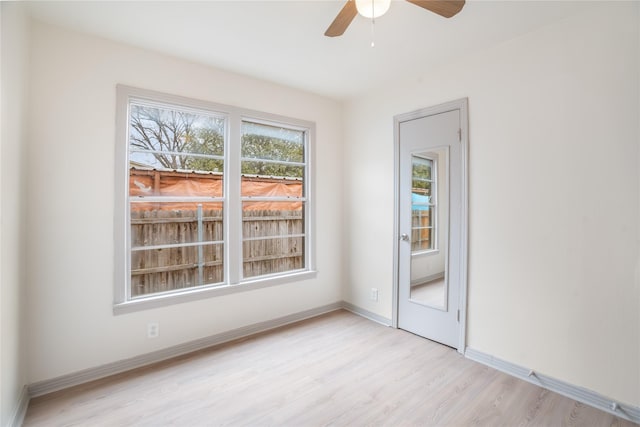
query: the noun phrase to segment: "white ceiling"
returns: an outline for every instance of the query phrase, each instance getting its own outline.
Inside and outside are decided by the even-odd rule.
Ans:
[[[268,1],[237,1],[182,2],[178,1],[70,2],[47,1],[29,3],[33,17],[43,21],[247,75],[339,99],[350,98],[391,81],[404,81],[421,78],[431,67],[436,67],[462,54],[486,48],[590,7],[594,2],[532,1],[498,1],[470,0],[458,15],[450,19],[443,18],[402,0],[394,0],[388,13],[375,21],[375,48],[371,48],[371,22],[358,15],[342,37],[329,38],[322,35],[343,5],[343,1],[327,0]]]

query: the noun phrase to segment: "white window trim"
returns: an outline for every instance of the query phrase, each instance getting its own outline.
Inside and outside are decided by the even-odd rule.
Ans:
[[[116,90],[115,194],[114,221],[114,314],[122,314],[233,293],[242,292],[304,280],[316,277],[315,236],[315,209],[314,205],[315,181],[314,155],[315,151],[315,124],[312,122],[256,111],[121,85],[117,85]],[[224,235],[225,243],[225,263],[224,284],[197,287],[151,295],[145,298],[129,299],[130,255],[130,223],[128,211],[128,107],[130,98],[163,104],[175,105],[188,110],[196,109],[214,112],[227,117],[226,144],[235,143],[240,144],[242,120],[281,125],[305,131],[307,173],[304,184],[305,252],[305,269],[242,279],[242,204],[239,179],[225,179],[229,176],[239,176],[241,168],[240,150],[230,150],[225,146],[227,157],[225,168],[224,193],[226,198]]]

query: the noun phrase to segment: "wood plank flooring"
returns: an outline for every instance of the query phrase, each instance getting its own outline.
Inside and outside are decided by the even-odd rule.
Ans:
[[[23,426],[208,426],[213,425],[250,426],[394,426],[633,426],[636,425],[466,359],[454,350],[403,331],[385,327],[344,311],[337,311],[323,316],[133,371],[32,399]]]

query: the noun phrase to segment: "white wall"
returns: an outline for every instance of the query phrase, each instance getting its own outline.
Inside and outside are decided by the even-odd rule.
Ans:
[[[339,156],[342,134],[342,106],[337,102],[306,93],[187,62],[162,55],[34,22],[32,36],[30,117],[28,247],[31,263],[29,271],[29,381],[35,382],[115,361],[244,326],[341,301],[342,164]],[[113,316],[114,187],[115,99],[117,83],[283,115],[316,122],[316,147],[317,265],[319,273],[316,279],[124,315]],[[146,323],[157,320],[160,325],[160,338],[146,339]]]
[[[22,217],[24,200],[24,154],[27,140],[26,129],[26,105],[28,61],[28,20],[22,4],[0,2],[1,22],[1,65],[0,164],[0,328],[0,425],[5,426],[13,419],[23,387],[27,382],[25,356],[23,343],[24,313],[23,240],[24,222]]]
[[[345,300],[389,319],[392,315],[393,177],[393,116],[464,97],[469,98],[470,124],[470,201],[468,345],[478,350],[633,405],[640,405],[640,285],[638,281],[639,183],[639,91],[638,2],[601,4],[587,11],[425,74],[420,81],[400,83],[355,100],[345,106],[345,183],[347,284]],[[380,302],[368,301],[369,287],[380,289]],[[361,206],[368,206],[367,215],[360,215]]]

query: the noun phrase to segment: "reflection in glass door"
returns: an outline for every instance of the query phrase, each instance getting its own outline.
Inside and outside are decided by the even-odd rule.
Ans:
[[[448,234],[448,200],[446,187],[447,179],[447,155],[448,151],[446,147],[412,154],[411,223],[411,270],[410,297],[412,301],[446,311],[447,293],[447,279],[446,269]]]

